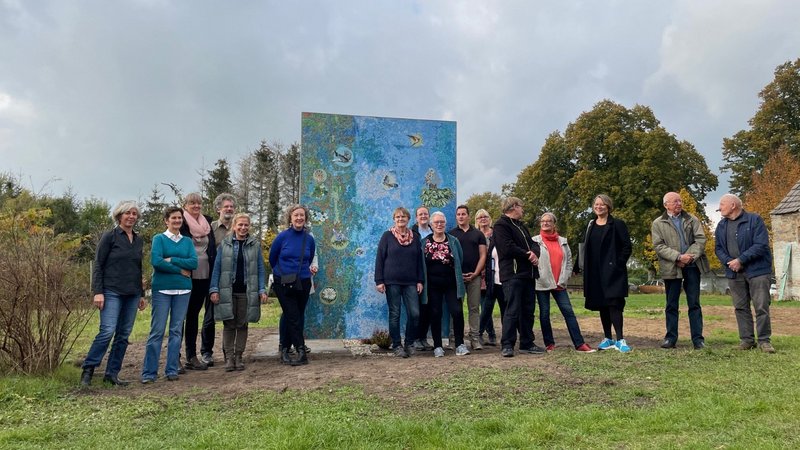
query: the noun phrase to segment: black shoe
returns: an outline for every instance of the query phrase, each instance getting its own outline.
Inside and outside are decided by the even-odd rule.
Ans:
[[[167,375],[166,378],[169,381],[175,381],[179,380],[179,379],[178,375]]]
[[[105,375],[103,379],[103,382],[111,384],[115,386],[127,386],[131,383],[129,381],[121,380],[119,379],[117,375]]]
[[[289,351],[286,347],[281,349],[280,358],[280,362],[283,364],[291,365],[292,361],[289,355]]]
[[[226,357],[225,364],[224,368],[225,372],[231,372],[235,370],[236,370],[234,358],[228,357]]]
[[[94,371],[94,367],[84,367],[81,376],[80,382],[81,386],[86,387],[90,386]]]
[[[307,365],[309,362],[307,355],[304,349],[300,348],[302,349],[298,352],[299,356],[297,360],[292,362],[291,366]]]
[[[303,344],[303,349],[306,354],[310,354],[311,353],[311,349],[308,346],[304,345]]]
[[[243,359],[242,354],[236,354],[234,357],[234,362],[235,368],[237,371],[241,371],[245,370],[245,367],[243,363]]]
[[[661,345],[660,347],[664,349],[671,349],[676,348],[676,343],[673,341],[669,339],[665,339]]]
[[[155,382],[155,380],[153,379],[149,379],[149,378],[147,379],[143,379],[141,380],[141,384],[146,385],[150,384],[154,384]]]
[[[200,361],[206,365],[208,367],[213,367],[214,365],[214,360],[212,355],[210,354],[205,354],[200,357]]]
[[[506,347],[501,350],[501,355],[504,357],[512,357],[514,356],[514,352],[513,348],[510,348]]]
[[[534,343],[530,348],[521,348],[519,349],[520,353],[535,354],[545,354],[546,352],[545,348],[540,347]]]
[[[195,356],[187,361],[183,367],[187,370],[198,370],[202,371],[207,370],[208,367],[203,363],[199,361],[199,359]]]
[[[704,341],[703,342],[702,340],[695,343],[694,344],[694,349],[697,350],[701,350],[706,348]]]
[[[485,342],[486,345],[491,346],[497,346],[497,341],[495,336],[488,336],[488,338]]]

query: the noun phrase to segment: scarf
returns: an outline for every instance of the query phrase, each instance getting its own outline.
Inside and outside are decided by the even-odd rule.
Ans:
[[[199,219],[195,219],[188,211],[184,210],[184,220],[188,225],[194,241],[198,241],[210,234],[211,228],[207,220],[203,214],[199,214]]]
[[[399,228],[392,226],[390,230],[397,240],[401,246],[407,246],[411,244],[413,240],[413,233],[410,229],[406,228],[404,234],[400,234]]]
[[[551,269],[555,283],[557,284],[559,280],[564,254],[558,240],[560,235],[557,232],[549,233],[540,232],[540,235],[546,247],[549,257]]]

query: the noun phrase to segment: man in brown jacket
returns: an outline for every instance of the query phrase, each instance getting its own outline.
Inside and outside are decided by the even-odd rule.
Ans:
[[[700,284],[701,274],[709,271],[710,267],[705,252],[706,237],[701,222],[697,217],[682,210],[682,201],[679,193],[669,192],[663,198],[665,212],[653,221],[651,229],[653,246],[657,254],[661,276],[665,281],[666,301],[665,313],[666,317],[666,333],[661,347],[667,349],[676,347],[678,337],[679,301],[681,287],[685,291],[688,308],[688,312],[692,343],[695,349],[705,348],[703,333],[703,321],[700,300]]]

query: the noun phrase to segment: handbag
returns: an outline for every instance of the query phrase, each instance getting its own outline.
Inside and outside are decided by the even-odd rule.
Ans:
[[[300,260],[299,267],[297,273],[282,275],[280,281],[282,286],[289,289],[297,291],[302,291],[303,289],[302,283],[299,278],[299,274],[302,268],[305,247],[306,237],[306,233],[304,232],[300,250]]]

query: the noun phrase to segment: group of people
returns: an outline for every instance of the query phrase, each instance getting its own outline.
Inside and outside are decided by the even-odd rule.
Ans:
[[[424,206],[416,210],[416,224],[409,230],[410,212],[401,206],[393,212],[394,226],[383,234],[378,245],[375,266],[376,290],[386,294],[389,311],[389,330],[395,355],[406,358],[417,351],[432,350],[435,358],[446,355],[442,337],[443,310],[450,316],[443,323],[451,324],[452,332],[449,344],[457,357],[498,344],[492,316],[495,303],[500,307],[502,329],[499,343],[503,357],[513,357],[519,338],[518,352],[540,354],[554,350],[555,344],[549,313],[552,295],[564,318],[575,349],[580,352],[595,352],[584,340],[567,292],[567,282],[573,271],[573,260],[567,239],[558,235],[555,214],[548,212],[541,215],[539,235],[532,235],[523,221],[523,203],[519,198],[507,197],[502,204],[503,215],[493,224],[488,212],[482,209],[476,212],[474,226],[470,222],[470,210],[465,204],[456,208],[456,226],[446,232],[446,217],[440,210],[432,213]],[[610,217],[611,201],[606,195],[597,196],[594,208],[597,218],[590,224],[585,243],[591,247],[586,253],[585,288],[588,309],[599,310],[607,339],[601,343],[601,349],[616,348],[624,352],[631,351],[622,334],[622,312],[627,294],[627,260],[631,253],[631,244],[625,224]],[[544,347],[536,345],[533,331],[535,308],[538,302]],[[401,304],[406,308],[405,340],[400,339]],[[462,302],[466,295],[469,348],[465,342],[465,323]],[[616,330],[617,340],[611,338],[612,323]],[[434,345],[427,341],[429,329]]]
[[[216,220],[202,213],[202,197],[195,192],[185,196],[183,207],[171,206],[165,209],[163,216],[166,231],[152,237],[150,259],[153,269],[151,288],[151,325],[141,375],[142,384],[154,383],[158,377],[164,334],[168,331],[164,378],[173,382],[187,370],[204,370],[214,365],[215,321],[223,322],[222,345],[225,371],[244,370],[243,354],[247,344],[248,324],[260,320],[262,303],[267,301],[265,264],[260,239],[250,234],[251,219],[247,213],[235,213],[235,198],[229,194],[220,194],[214,202],[220,217]],[[103,234],[98,244],[92,275],[93,303],[100,311],[99,330],[82,365],[81,385],[90,385],[96,369],[111,344],[103,381],[115,385],[128,385],[119,375],[137,312],[146,308],[143,272],[143,239],[134,229],[141,214],[135,201],[122,201],[111,210],[116,228]],[[274,287],[284,313],[281,322],[281,344],[287,349],[293,347],[297,356],[294,360],[287,353],[282,362],[293,365],[308,364],[307,351],[303,338],[304,315],[311,284],[311,266],[315,251],[314,239],[307,229],[308,210],[300,205],[292,205],[286,211],[286,229],[276,237],[270,249],[269,260],[277,281]],[[182,364],[181,345],[183,341],[186,361]],[[205,308],[203,323],[199,323],[199,312]],[[196,351],[198,332],[201,340],[200,352]]]
[[[511,196],[502,201],[502,215],[494,223],[486,210],[478,210],[471,225],[469,207],[461,205],[456,208],[456,226],[448,231],[445,214],[418,207],[415,214],[416,224],[410,227],[410,211],[400,206],[393,211],[393,226],[379,238],[374,271],[377,291],[386,295],[392,350],[397,357],[408,357],[418,351],[433,351],[434,357],[444,357],[443,327],[450,328],[449,347],[458,357],[499,343],[502,357],[513,357],[516,353],[540,354],[554,350],[555,342],[550,321],[550,297],[554,299],[564,319],[575,351],[588,353],[596,351],[585,342],[566,288],[572,272],[582,272],[585,308],[599,313],[604,335],[596,350],[632,351],[623,334],[623,314],[629,289],[627,263],[633,249],[626,222],[612,216],[613,201],[605,194],[595,196],[592,207],[595,217],[587,224],[582,255],[575,260],[565,237],[558,235],[557,216],[551,212],[541,213],[539,233],[534,236],[523,222],[523,201]],[[202,197],[194,192],[185,197],[183,207],[171,206],[164,211],[165,232],[153,236],[150,258],[153,267],[151,321],[140,382],[148,384],[157,381],[164,334],[168,331],[165,379],[175,381],[186,370],[205,370],[214,364],[215,321],[222,321],[224,371],[243,370],[249,323],[258,322],[267,294],[264,259],[260,241],[250,234],[250,216],[235,212],[235,197],[222,193],[215,201],[218,220],[202,214]],[[137,311],[147,308],[143,276],[143,239],[134,229],[141,213],[135,201],[122,201],[111,212],[117,226],[100,237],[92,275],[93,303],[100,311],[100,327],[82,366],[81,384],[88,386],[111,344],[103,381],[115,385],[127,385],[119,376]],[[715,252],[724,267],[733,301],[742,350],[758,348],[772,354],[769,289],[772,261],[766,227],[760,216],[744,211],[740,198],[728,193],[720,199]],[[700,292],[700,276],[709,269],[701,220],[683,210],[680,195],[672,191],[663,197],[664,213],[653,221],[651,233],[666,291],[666,332],[661,348],[669,349],[677,347],[680,290],[685,290],[693,348],[705,348]],[[304,337],[305,312],[317,267],[315,241],[308,228],[309,209],[299,204],[286,209],[285,227],[270,246],[269,260],[275,282],[273,286],[283,312],[280,322],[280,362],[293,366],[309,364]],[[544,348],[536,344],[533,329],[537,303]],[[499,342],[492,316],[496,302],[502,318]],[[401,308],[405,307],[407,319],[403,337],[400,328]],[[466,324],[462,307],[465,297],[468,305]],[[180,362],[183,341],[186,363]],[[205,308],[204,319],[199,323],[199,312]],[[202,343],[197,352],[197,333]]]
[[[604,336],[595,349],[630,353],[632,349],[625,339],[623,314],[629,290],[627,263],[633,247],[626,223],[612,215],[613,200],[604,193],[596,196],[591,207],[595,217],[587,224],[582,253],[575,262],[566,238],[559,236],[554,212],[541,213],[539,234],[532,235],[523,221],[523,202],[512,196],[502,202],[502,215],[494,223],[486,210],[476,211],[474,226],[470,224],[470,210],[465,204],[456,208],[456,226],[446,232],[446,215],[423,206],[416,209],[416,224],[409,228],[410,212],[401,206],[393,211],[394,225],[380,237],[375,264],[375,288],[386,295],[392,350],[397,357],[408,357],[418,351],[433,350],[434,357],[444,357],[442,323],[451,327],[449,346],[458,357],[499,344],[492,317],[495,303],[499,305],[502,329],[499,342],[503,357],[513,357],[516,353],[541,354],[556,349],[550,317],[550,297],[554,299],[564,319],[574,350],[588,354],[595,351],[584,339],[566,288],[572,273],[582,272],[585,308],[599,313]],[[722,218],[716,229],[716,254],[724,266],[735,310],[741,349],[760,348],[764,353],[776,352],[770,341],[769,288],[772,263],[766,226],[760,216],[743,211],[741,199],[728,193],[721,198],[719,208]],[[706,236],[699,218],[683,210],[680,195],[672,191],[663,196],[664,213],[653,221],[651,232],[661,277],[665,283],[666,332],[661,348],[676,348],[678,340],[679,299],[682,288],[686,295],[692,344],[695,349],[705,349],[700,292],[701,275],[711,270],[705,251]],[[533,329],[537,303],[544,348],[536,344]],[[405,339],[401,336],[400,322],[402,306],[406,311]],[[468,347],[465,341],[464,297],[467,301]],[[751,302],[756,314],[754,330]],[[428,342],[429,331],[434,345]]]

